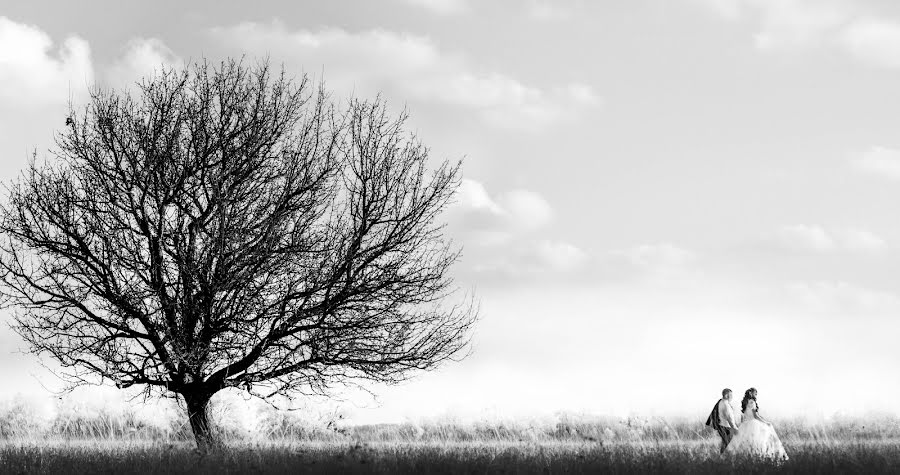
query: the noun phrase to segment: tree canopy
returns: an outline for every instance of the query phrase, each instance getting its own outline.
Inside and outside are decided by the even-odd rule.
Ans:
[[[32,160],[19,179],[9,184],[7,200],[0,208],[0,267],[6,304],[16,309],[14,328],[38,355],[50,355],[63,369],[63,376],[72,384],[111,382],[122,388],[141,385],[148,393],[182,397],[200,446],[210,441],[206,407],[211,396],[224,388],[238,388],[258,396],[326,394],[336,385],[363,380],[394,383],[464,354],[477,314],[470,298],[458,294],[449,272],[460,252],[444,234],[440,216],[459,184],[461,163],[430,163],[428,148],[405,129],[406,112],[392,115],[382,99],[333,101],[322,85],[313,86],[305,75],[296,81],[262,63],[252,66],[231,59],[213,67],[207,62],[161,72],[141,82],[136,93],[95,89],[86,108],[71,111],[50,158]]]

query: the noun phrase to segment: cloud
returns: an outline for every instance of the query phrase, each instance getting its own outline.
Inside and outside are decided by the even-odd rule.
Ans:
[[[785,226],[775,232],[771,238],[772,243],[780,246],[785,249],[791,250],[825,252],[834,250],[838,247],[831,234],[827,232],[822,228],[817,226],[797,225]]]
[[[547,235],[554,215],[553,207],[541,194],[530,190],[519,189],[493,194],[480,182],[466,178],[462,182],[448,213],[448,234],[464,245],[463,265],[468,273],[467,277],[478,283],[493,284],[508,284],[539,281],[552,277],[555,283],[578,281],[583,282],[619,282],[646,279],[657,279],[682,273],[696,260],[696,254],[674,244],[665,242],[641,244],[629,247],[598,252],[590,252],[573,243]]]
[[[502,208],[492,198],[483,184],[473,179],[463,178],[456,192],[454,206],[469,210],[483,211],[491,215],[498,215],[503,213]]]
[[[855,157],[852,162],[852,166],[858,171],[875,175],[894,180],[900,180],[900,150],[877,146],[873,146],[868,150]]]
[[[505,280],[521,280],[544,276],[554,276],[579,270],[589,262],[589,255],[583,250],[568,242],[542,239],[517,243],[502,254],[494,254],[492,259],[481,261],[472,268],[478,273],[489,278],[501,278]]]
[[[741,16],[742,10],[742,0],[691,0],[693,3],[698,4],[707,8],[721,16],[730,20],[736,20]]]
[[[76,104],[85,101],[89,89],[97,80],[108,86],[117,87],[128,86],[144,77],[149,77],[163,65],[180,67],[184,64],[183,60],[157,38],[135,38],[129,41],[121,55],[108,66],[95,67],[92,60],[90,46],[87,41],[77,36],[68,36],[56,49],[50,36],[38,27],[15,22],[0,15],[0,102],[9,106],[61,105],[72,99]]]
[[[244,23],[230,27],[212,29],[211,34],[217,41],[246,52],[273,56],[275,62],[290,61],[314,70],[324,69],[330,87],[340,90],[374,94],[382,91],[395,94],[400,100],[415,99],[478,111],[485,121],[493,125],[507,128],[532,130],[579,115],[583,111],[600,104],[599,96],[589,84],[572,83],[543,88],[528,84],[502,73],[477,70],[461,55],[443,52],[430,38],[384,30],[352,32],[337,28],[289,31],[279,22],[270,24]]]
[[[481,182],[466,178],[462,182],[455,196],[455,201],[448,211],[451,229],[455,232],[479,244],[492,244],[511,240],[514,235],[536,230],[548,224],[553,218],[553,209],[543,196],[531,190],[519,189],[512,190],[492,196]]]
[[[519,4],[526,4],[524,10],[528,17],[537,20],[545,21],[570,19],[574,13],[576,5],[558,0],[516,0],[513,7],[519,9]],[[475,4],[467,0],[399,0],[403,3],[426,10],[437,15],[457,15],[471,11]]]
[[[869,231],[858,229],[846,229],[839,232],[838,239],[844,249],[853,252],[876,252],[881,251],[887,248],[887,244],[885,240],[879,236]]]
[[[624,249],[611,251],[607,256],[612,259],[623,259],[632,265],[639,268],[648,269],[670,268],[685,265],[694,259],[695,254],[692,252],[670,243],[658,243],[654,244],[644,244]]]
[[[552,2],[548,0],[530,0],[528,4],[528,15],[532,18],[545,21],[554,20],[564,20],[570,18],[574,13],[574,5],[565,5],[558,2]]]
[[[54,52],[52,40],[48,34],[36,27],[15,22],[5,17],[0,16],[0,100],[5,105],[24,106],[62,104],[69,100],[71,94],[76,97],[81,95],[92,82],[94,76],[89,45],[84,39],[74,36],[67,37]]]
[[[547,201],[539,194],[532,191],[520,189],[516,189],[501,194],[498,198],[498,203],[502,208],[513,224],[528,229],[537,229],[549,223],[553,216],[553,210]]]
[[[842,252],[872,253],[881,251],[887,248],[887,242],[876,234],[866,230],[849,228],[835,229],[827,229],[820,226],[799,224],[795,225],[784,226],[769,235],[765,239],[771,246],[782,251],[823,253]]]
[[[813,47],[829,47],[841,50],[860,61],[874,66],[888,68],[900,68],[900,21],[887,18],[864,3],[835,0],[692,0],[705,5],[725,18],[735,21],[750,17],[758,23],[759,29],[754,35],[755,45],[762,50],[794,50]]]
[[[440,15],[447,15],[463,13],[469,9],[469,3],[465,0],[402,0],[403,2],[413,6],[419,7]]]
[[[660,284],[664,286],[687,284],[699,277],[697,266],[697,253],[670,242],[658,242],[656,243],[646,243],[598,252],[593,255],[590,262],[584,269],[583,280],[600,283]]]
[[[143,78],[150,78],[164,67],[169,68],[180,68],[184,66],[184,61],[159,39],[153,38],[135,38],[129,41],[122,56],[106,70],[105,76],[109,83],[117,87],[132,86]]]
[[[856,57],[870,64],[887,68],[900,68],[900,22],[871,18],[862,18],[849,25],[841,32],[840,41],[844,48]]]
[[[735,21],[750,17],[760,25],[754,37],[756,45],[762,49],[784,47],[807,46],[820,40],[822,36],[846,22],[854,11],[846,2],[835,0],[692,0],[705,6],[727,19]]]
[[[533,259],[544,267],[559,271],[570,271],[578,268],[585,264],[588,260],[588,254],[576,246],[566,242],[558,241],[541,240],[534,245],[531,249]]]
[[[438,102],[481,110],[485,120],[493,125],[506,128],[535,130],[540,127],[562,121],[571,116],[573,112],[600,104],[600,99],[590,86],[576,83],[544,89],[530,86],[510,77],[496,73],[480,75],[461,70],[455,72],[449,71],[444,75],[430,75],[426,78],[410,81],[406,89],[419,97]]]
[[[580,283],[605,284],[612,283],[661,283],[682,280],[692,272],[691,264],[697,259],[695,253],[670,243],[641,244],[630,247],[599,252],[589,252],[571,243],[559,240],[540,239],[516,241],[494,249],[488,254],[482,255],[474,267],[476,281],[480,283],[512,283],[541,281],[546,283],[550,277],[555,284]]]
[[[589,254],[574,244],[553,238],[542,237],[554,215],[553,208],[542,195],[532,190],[518,189],[492,194],[478,181],[465,178],[457,191],[453,205],[448,210],[449,234],[464,244],[464,260],[469,270],[478,276],[478,281],[519,281],[547,275],[556,275],[569,273],[582,269],[590,260]]]
[[[825,1],[795,0],[756,0],[744,2],[748,7],[756,9],[760,17],[761,25],[761,30],[755,34],[754,39],[756,46],[761,49],[770,49],[802,47],[817,43],[820,39],[845,22],[849,13],[841,3]]]
[[[863,287],[843,281],[818,281],[814,282],[790,282],[785,285],[784,289],[788,296],[811,310],[821,312],[837,312],[843,315],[849,312],[876,312],[880,311],[894,313],[900,309],[900,297],[892,293]]]

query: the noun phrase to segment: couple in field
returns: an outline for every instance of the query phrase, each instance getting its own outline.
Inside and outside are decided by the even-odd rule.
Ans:
[[[749,454],[781,461],[787,460],[788,457],[779,438],[774,429],[773,425],[762,417],[759,413],[759,407],[757,403],[757,391],[754,387],[747,390],[741,402],[741,423],[737,422],[731,402],[733,393],[727,388],[722,391],[722,397],[715,405],[707,421],[706,425],[716,430],[722,439],[721,448],[721,453]]]

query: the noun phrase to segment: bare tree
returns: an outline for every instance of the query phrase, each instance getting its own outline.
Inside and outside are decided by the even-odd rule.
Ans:
[[[192,430],[201,451],[215,444],[206,411],[211,396],[226,388],[238,388],[258,396],[329,394],[336,385],[367,380],[394,383],[463,354],[477,313],[468,299],[457,299],[448,271],[459,253],[443,235],[439,217],[459,183],[460,164],[442,163],[428,170],[428,149],[404,129],[405,114],[391,116],[382,101],[351,101],[339,111],[321,86],[313,89],[305,76],[299,82],[271,72],[266,63],[251,67],[229,60],[216,67],[202,63],[180,70],[167,70],[141,83],[137,94],[96,90],[84,111],[71,111],[52,158],[39,163],[36,158],[10,187],[7,201],[0,209],[0,262],[7,305],[17,309],[14,327],[37,355],[51,355],[71,385],[111,382],[122,388],[141,385],[147,394],[182,398],[186,405]]]

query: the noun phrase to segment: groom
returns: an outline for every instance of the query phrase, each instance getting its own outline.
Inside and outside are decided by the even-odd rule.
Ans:
[[[731,389],[726,388],[722,390],[722,398],[715,405],[705,425],[712,427],[718,432],[722,440],[720,453],[724,453],[728,445],[734,436],[738,434],[737,424],[735,420],[733,409],[731,405],[732,393]]]

